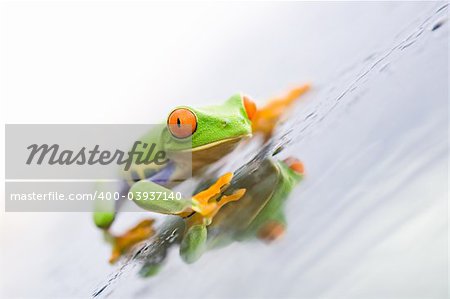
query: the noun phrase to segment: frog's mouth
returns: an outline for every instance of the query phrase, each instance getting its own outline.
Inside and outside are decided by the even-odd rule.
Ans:
[[[245,134],[247,135],[236,136],[238,137],[229,138],[221,140],[207,144],[190,149],[188,151],[194,152],[198,152],[207,151],[208,149],[219,148],[217,149],[223,148],[224,152],[226,152],[227,146],[228,145],[234,145],[234,148],[237,144],[237,143],[243,139],[251,137],[252,134]]]
[[[230,138],[224,139],[194,148],[185,150],[168,153],[171,160],[177,161],[186,163],[186,160],[192,159],[192,169],[193,173],[204,166],[211,164],[219,160],[226,155],[233,151],[242,139],[249,138],[253,134],[248,134]]]

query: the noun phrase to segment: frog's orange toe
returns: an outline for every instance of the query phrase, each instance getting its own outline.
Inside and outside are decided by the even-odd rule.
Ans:
[[[246,111],[247,115],[250,120],[253,120],[255,115],[257,111],[257,107],[254,101],[250,99],[251,98],[245,95],[243,96],[244,106],[244,107]]]
[[[229,185],[233,177],[233,173],[227,173],[222,176],[212,185],[207,189],[198,193],[192,197],[195,204],[192,209],[197,212],[204,216],[209,215],[217,206],[217,202],[215,201],[221,194]]]
[[[113,248],[112,253],[109,259],[109,263],[112,264],[116,263],[119,259],[122,254],[121,253],[117,248]]]
[[[215,208],[208,216],[209,217],[212,219],[223,206],[230,202],[236,201],[243,197],[246,191],[246,189],[237,189],[233,194],[229,195],[223,195]]]
[[[240,189],[236,190],[233,194],[229,195],[222,195],[222,192],[229,186],[231,181],[233,177],[233,173],[227,173],[222,176],[211,186],[207,189],[193,196],[193,200],[194,204],[192,208],[194,211],[201,215],[202,219],[207,221],[205,222],[209,224],[211,220],[224,205],[230,202],[238,200],[245,194],[245,189]]]

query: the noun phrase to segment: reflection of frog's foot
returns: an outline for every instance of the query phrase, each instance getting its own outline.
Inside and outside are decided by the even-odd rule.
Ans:
[[[162,265],[160,264],[151,264],[149,265],[144,265],[139,272],[139,275],[142,277],[146,277],[144,278],[155,276],[161,269]]]
[[[293,157],[289,157],[283,160],[283,161],[289,168],[295,172],[300,175],[304,175],[305,173],[305,171],[303,163],[299,160]]]
[[[257,236],[260,239],[268,243],[272,242],[282,237],[285,231],[285,226],[281,223],[277,221],[270,221],[266,223],[259,229]]]
[[[112,250],[112,254],[110,258],[110,263],[114,263],[125,253],[133,246],[138,243],[142,241],[147,239],[154,234],[153,224],[155,220],[151,219],[147,219],[140,222],[134,227],[129,230],[124,234],[120,236],[113,236],[112,239],[113,248]]]
[[[310,84],[305,84],[289,91],[285,96],[272,99],[266,106],[262,108],[257,110],[255,115],[252,120],[252,129],[253,133],[259,133],[263,134],[266,140],[270,138],[276,125],[284,112],[303,94],[310,89]]]
[[[222,176],[212,185],[207,189],[193,196],[193,200],[194,204],[192,209],[201,215],[204,219],[211,220],[215,216],[222,206],[232,201],[235,201],[241,198],[245,194],[245,189],[240,189],[236,190],[233,194],[229,195],[224,195],[220,197],[222,193],[229,185],[233,176],[233,173],[227,173]]]

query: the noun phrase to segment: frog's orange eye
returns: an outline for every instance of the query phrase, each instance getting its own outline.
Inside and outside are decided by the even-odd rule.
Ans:
[[[257,109],[256,105],[249,97],[244,95],[243,98],[244,105],[247,115],[250,120],[252,120],[256,113]]]
[[[167,123],[168,128],[172,135],[177,138],[186,138],[192,135],[196,131],[197,127],[197,119],[195,114],[191,111],[187,109],[183,108],[178,108],[171,113],[168,118]]]
[[[295,158],[290,157],[284,160],[288,167],[294,171],[299,174],[304,174],[304,167],[303,163],[299,160]]]

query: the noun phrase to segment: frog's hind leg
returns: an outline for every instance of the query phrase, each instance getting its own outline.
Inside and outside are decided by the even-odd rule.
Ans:
[[[271,137],[275,127],[283,114],[300,96],[310,89],[310,84],[305,84],[298,87],[291,89],[286,95],[279,97],[271,99],[268,104],[262,108],[258,109],[255,114],[252,120],[252,129],[253,133],[260,133],[264,136],[265,140],[269,139]]]
[[[213,209],[209,215],[209,217],[205,217],[200,214],[196,214],[189,219],[188,222],[187,230],[185,233],[180,245],[180,255],[185,262],[189,264],[193,263],[199,259],[207,249],[207,227],[211,221],[212,218],[222,206],[231,201],[236,200],[240,198],[241,194],[235,194],[231,195],[219,204]]]
[[[136,244],[147,239],[152,236],[155,232],[153,227],[154,221],[153,219],[147,219],[140,221],[137,225],[130,229],[125,233],[121,235],[116,236],[112,234],[108,231],[105,231],[105,237],[112,245],[112,253],[110,259],[109,258],[110,263],[115,263],[123,254],[127,252]]]

